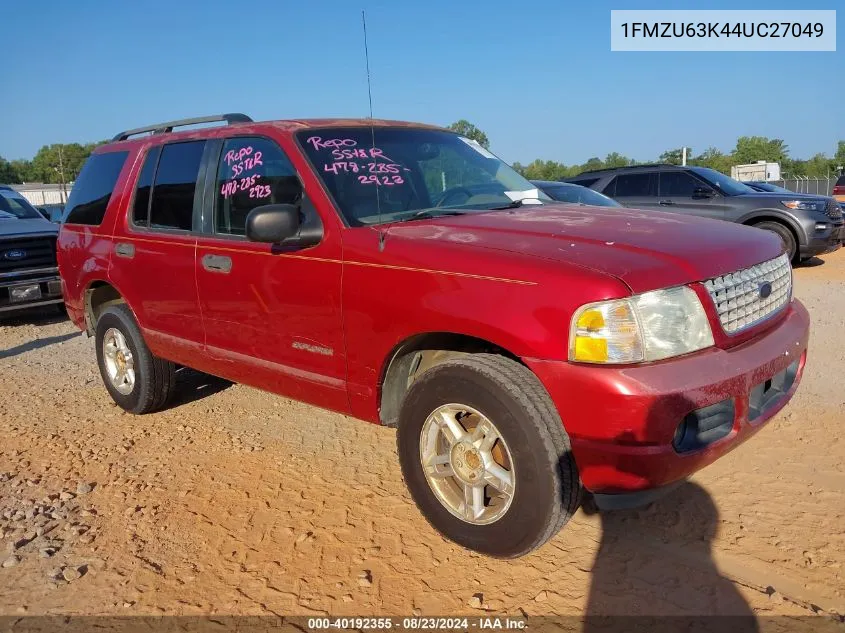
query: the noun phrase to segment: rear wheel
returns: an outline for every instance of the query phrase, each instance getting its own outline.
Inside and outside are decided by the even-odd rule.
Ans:
[[[124,303],[109,307],[98,318],[96,328],[96,353],[101,376],[108,392],[119,406],[128,412],[140,414],[158,410],[165,405],[174,391],[175,383],[175,369],[173,363],[153,356],[145,343],[132,313]]]
[[[400,411],[397,445],[404,478],[414,500],[427,520],[448,538],[465,547],[496,557],[511,558],[526,554],[546,542],[568,521],[580,503],[581,487],[567,436],[556,410],[542,385],[528,369],[513,360],[493,355],[477,354],[444,362],[426,371],[410,388]]]
[[[791,230],[786,226],[780,223],[771,221],[765,221],[753,225],[757,228],[770,231],[778,235],[782,240],[790,260],[794,264],[798,264],[800,260],[798,252],[796,240]]]

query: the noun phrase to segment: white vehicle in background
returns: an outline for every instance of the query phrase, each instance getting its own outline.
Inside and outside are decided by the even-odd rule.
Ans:
[[[757,161],[756,163],[737,165],[731,167],[731,177],[736,180],[741,182],[752,181],[761,181],[766,182],[773,181],[777,181],[781,179],[781,173],[780,164],[776,162]]]

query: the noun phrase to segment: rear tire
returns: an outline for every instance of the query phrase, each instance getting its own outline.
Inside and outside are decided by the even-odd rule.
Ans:
[[[776,234],[782,239],[787,253],[792,264],[796,265],[800,263],[800,257],[797,246],[796,240],[791,230],[786,226],[778,222],[768,221],[764,221],[753,225],[757,228],[770,231]]]
[[[110,395],[119,406],[130,413],[142,414],[158,410],[165,406],[172,395],[175,387],[175,368],[172,362],[153,356],[143,339],[131,310],[124,303],[106,308],[97,320],[95,336],[97,359],[102,379]]]
[[[399,417],[397,444],[403,475],[410,492],[421,512],[431,525],[449,539],[469,549],[499,558],[515,558],[536,549],[557,533],[579,507],[582,489],[568,439],[557,411],[543,386],[530,370],[511,359],[491,354],[475,354],[441,363],[428,370],[412,384],[403,402]],[[462,440],[444,436],[435,460],[429,460],[423,447],[431,436],[432,421],[444,411],[462,407],[469,413],[451,416],[468,432]],[[457,485],[455,498],[461,500],[461,490],[479,488],[469,480],[482,482],[484,510],[475,515],[472,492],[466,495],[465,509],[443,500],[442,481]],[[499,440],[484,455],[478,481],[474,472],[466,473],[467,453],[477,446],[480,453],[485,443],[480,429],[492,427]],[[492,454],[498,463],[507,458],[507,481],[513,484],[509,495],[496,488],[486,485],[490,473],[503,471],[489,461]],[[435,461],[441,470],[434,477],[431,464]],[[476,465],[480,458],[469,455]],[[453,477],[442,473],[454,472]]]

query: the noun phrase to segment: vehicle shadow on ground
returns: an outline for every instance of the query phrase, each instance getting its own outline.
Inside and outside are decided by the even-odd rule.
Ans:
[[[799,264],[794,267],[796,268],[812,268],[820,266],[825,264],[825,260],[815,256],[803,261]]]
[[[176,371],[176,378],[177,382],[175,392],[167,408],[171,409],[188,404],[225,390],[232,386],[233,382],[185,367],[179,367]]]
[[[61,343],[83,334],[78,331],[60,335],[38,339],[4,350],[0,350],[0,359],[4,359],[9,358],[55,344]]]
[[[708,491],[696,483],[685,481],[655,501],[642,508],[600,512],[601,540],[592,571],[591,584],[583,631],[590,633],[609,631],[643,631],[654,632],[675,630],[754,632],[759,631],[758,623],[751,608],[734,582],[720,574],[711,551],[719,528],[719,512]],[[665,445],[671,442],[676,424],[697,406],[683,394],[675,394],[650,410],[643,438],[649,442]],[[643,468],[640,462],[631,462],[630,473],[641,478],[653,476],[653,472],[638,472]],[[583,508],[586,514],[596,513],[592,499],[588,499]]]
[[[757,632],[759,628],[753,612],[733,581],[721,575],[712,557],[712,542],[716,535],[719,522],[718,512],[708,492],[697,484],[687,482],[643,509],[600,512],[602,536],[592,571],[591,584],[583,632],[613,631],[712,630],[726,630],[742,632]],[[705,616],[731,616],[714,619]]]
[[[63,310],[59,310],[54,306],[48,306],[39,308],[32,308],[18,312],[11,316],[5,316],[0,312],[0,325],[10,327],[15,327],[29,325],[51,325],[65,322],[69,320],[67,313]]]

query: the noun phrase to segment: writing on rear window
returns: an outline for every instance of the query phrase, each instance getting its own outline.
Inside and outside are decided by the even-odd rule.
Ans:
[[[365,148],[359,147],[356,140],[348,138],[340,138],[324,139],[318,136],[312,136],[305,139],[315,150],[326,151],[327,155],[323,164],[323,171],[338,174],[343,172],[357,174],[357,182],[364,185],[368,184],[391,186],[404,184],[405,181],[400,172],[408,170],[385,155],[382,149],[375,147]]]

